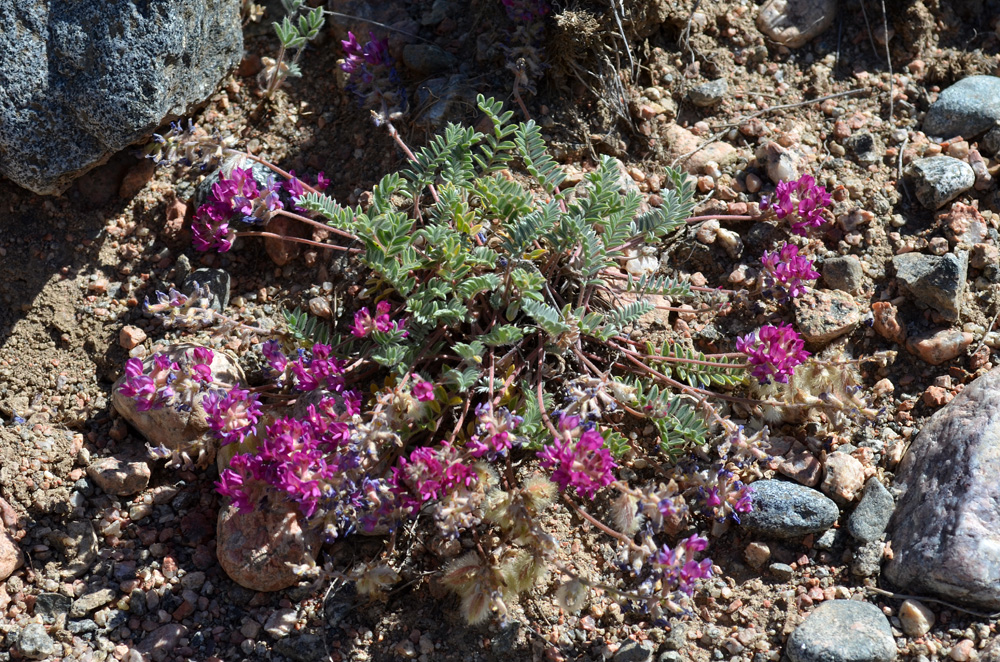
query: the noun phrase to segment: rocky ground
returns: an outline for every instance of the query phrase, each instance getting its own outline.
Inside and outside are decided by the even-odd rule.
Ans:
[[[187,225],[199,173],[162,168],[124,153],[82,178],[62,197],[41,197],[0,181],[4,231],[0,247],[0,662],[16,659],[116,660],[614,660],[620,662],[691,660],[1000,660],[993,612],[1000,606],[993,538],[1000,522],[996,507],[994,429],[1000,276],[998,173],[1000,74],[995,2],[887,2],[801,2],[803,34],[787,28],[789,12],[744,2],[704,3],[624,2],[626,50],[604,2],[558,7],[546,26],[546,74],[525,101],[572,178],[593,167],[597,154],[615,155],[651,204],[657,204],[665,166],[682,166],[697,178],[701,213],[746,214],[779,179],[809,172],[834,195],[831,222],[811,245],[823,275],[813,293],[784,313],[824,358],[863,358],[850,391],[879,411],[874,422],[851,420],[834,434],[819,434],[817,420],[772,421],[772,463],[756,490],[754,515],[714,540],[709,552],[719,571],[696,592],[693,613],[662,628],[600,595],[577,617],[561,613],[547,587],[513,608],[511,627],[465,626],[451,597],[428,575],[416,572],[383,603],[362,601],[347,587],[253,591],[233,582],[218,562],[216,471],[170,471],[148,454],[142,436],[111,407],[111,387],[129,356],[146,356],[168,333],[139,304],[157,290],[209,279],[228,315],[260,325],[281,323],[283,309],[344,296],[357,273],[320,253],[277,255],[251,242],[222,257],[193,252]],[[302,58],[306,79],[292,81],[263,116],[255,116],[261,60],[277,47],[267,20],[247,27],[247,56],[195,118],[203,127],[299,173],[327,172],[334,197],[354,203],[402,158],[387,134],[374,128],[337,77],[338,39],[365,24],[342,18]],[[475,91],[514,102],[501,44],[510,35],[500,3],[378,2],[341,1],[330,8],[395,27],[389,42],[414,103],[399,129],[416,146],[448,119],[473,122]],[[761,252],[773,247],[773,225],[709,221],[666,247],[665,269],[708,284],[739,288],[754,280]],[[718,318],[694,311],[649,316],[638,331],[656,339],[691,337],[705,350],[727,346],[754,321],[753,315]],[[591,526],[565,515],[552,521],[569,563],[617,581],[610,542]],[[347,539],[323,551],[344,568],[380,552],[380,539]],[[430,571],[440,565],[429,546],[413,542],[414,567]],[[234,341],[202,335],[196,340],[237,350]]]

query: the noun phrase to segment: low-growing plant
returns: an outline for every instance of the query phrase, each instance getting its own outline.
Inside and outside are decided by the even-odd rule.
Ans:
[[[305,7],[305,0],[280,0],[286,14],[281,21],[272,23],[280,44],[277,58],[262,58],[263,66],[259,80],[266,96],[269,100],[288,77],[301,77],[302,73],[298,63],[305,46],[319,35],[325,21],[324,11],[322,7],[309,9]]]
[[[752,481],[760,476],[767,431],[758,421],[734,422],[724,405],[731,402],[760,413],[762,407],[860,411],[865,404],[855,397],[832,396],[837,360],[812,365],[801,339],[789,324],[766,324],[734,342],[735,352],[704,354],[681,342],[642,343],[633,336],[642,317],[657,308],[679,312],[678,300],[713,302],[739,295],[656,274],[629,276],[623,267],[646,247],[672,240],[688,227],[712,217],[693,217],[694,191],[687,175],[669,169],[661,207],[648,208],[637,191],[623,189],[621,164],[604,156],[576,187],[564,190],[565,174],[547,152],[539,127],[532,120],[515,124],[497,101],[480,97],[477,105],[489,123],[486,133],[453,124],[415,154],[387,127],[409,156],[409,166],[380,180],[365,206],[346,206],[277,168],[265,186],[256,182],[236,151],[180,129],[157,140],[153,157],[215,158],[225,163],[210,197],[194,216],[195,248],[226,251],[239,236],[266,236],[269,219],[279,214],[328,231],[332,240],[303,243],[351,254],[368,273],[355,310],[345,311],[330,328],[299,310],[288,315],[288,329],[258,346],[271,371],[269,383],[254,389],[218,387],[204,370],[206,355],[193,356],[185,366],[156,357],[145,366],[130,361],[123,393],[150,407],[182,404],[176,385],[191,383],[229,460],[217,489],[241,509],[259,507],[265,497],[290,500],[330,541],[358,530],[391,532],[390,553],[404,521],[417,521],[446,562],[440,580],[458,595],[469,623],[507,616],[510,602],[556,573],[560,605],[576,612],[596,586],[657,618],[682,611],[698,580],[713,574],[706,537],[689,533],[698,527],[717,533],[752,508]],[[558,541],[543,515],[560,503],[611,538],[619,553],[621,585],[608,585],[560,563]],[[808,258],[788,248],[764,255],[761,287],[781,287],[785,298],[802,294],[816,275]],[[794,232],[823,223],[821,209],[830,199],[810,180],[779,188],[777,205]],[[346,579],[376,599],[408,571],[371,559],[346,574],[329,564],[298,568],[306,577]],[[152,306],[181,325],[214,317],[233,332],[264,336],[262,329],[243,328],[191,298],[173,292]],[[754,384],[769,389],[764,400],[733,393]],[[591,510],[606,495],[610,514],[601,520]],[[791,382],[812,393],[785,396]],[[236,231],[235,224],[263,225],[262,231]],[[652,424],[656,440],[635,433]],[[793,379],[804,369],[813,370],[803,383]]]

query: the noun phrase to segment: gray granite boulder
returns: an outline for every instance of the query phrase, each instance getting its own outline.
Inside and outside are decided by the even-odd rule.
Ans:
[[[927,209],[937,210],[975,185],[975,173],[969,163],[949,156],[939,155],[915,160],[909,165],[905,173],[915,184],[915,194],[919,202]]]
[[[833,600],[822,603],[789,637],[785,651],[791,662],[888,662],[896,658],[897,650],[889,622],[879,608],[869,603],[851,600]]]
[[[969,139],[993,128],[1000,119],[1000,78],[986,75],[975,75],[963,79],[942,91],[937,100],[930,106],[921,127],[926,135],[948,139],[958,136]]]
[[[796,483],[778,480],[761,480],[752,483],[752,511],[741,516],[741,522],[747,529],[768,536],[787,539],[824,531],[834,524],[839,516],[839,510],[836,504],[820,492]]]
[[[916,594],[934,593],[952,601],[971,603],[993,609],[1000,609],[1000,483],[995,479],[1000,473],[1000,369],[995,369],[971,383],[950,403],[932,416],[912,443],[895,476],[896,486],[902,492],[887,531],[894,557],[884,567],[883,575],[904,592]]]
[[[965,250],[940,256],[929,255],[917,253],[906,253],[894,256],[892,260],[898,281],[919,303],[937,310],[946,320],[957,320],[961,311],[967,283],[968,254]]]
[[[162,0],[140,3],[129,0],[33,0],[0,0],[0,79],[0,171],[16,183],[39,194],[59,194],[68,187],[72,180],[150,133],[166,121],[181,117],[213,93],[225,75],[237,65],[243,53],[239,0]]]

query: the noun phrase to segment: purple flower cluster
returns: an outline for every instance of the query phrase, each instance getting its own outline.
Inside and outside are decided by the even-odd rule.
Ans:
[[[343,391],[345,382],[343,375],[345,367],[345,361],[332,356],[331,346],[323,344],[315,343],[310,353],[300,349],[295,360],[290,360],[283,352],[279,343],[273,339],[264,343],[261,351],[271,368],[277,372],[282,380],[290,375],[293,387],[301,391],[311,391],[321,388],[337,393]]]
[[[538,20],[542,18],[549,13],[550,9],[547,0],[501,0],[510,19],[516,22],[530,22]]]
[[[164,354],[154,354],[148,371],[143,361],[137,358],[132,358],[127,361],[125,367],[125,378],[117,391],[124,396],[135,400],[137,411],[146,411],[158,409],[168,406],[190,407],[199,393],[213,383],[212,364],[215,356],[211,349],[197,346],[180,364]]]
[[[355,94],[362,105],[377,112],[380,117],[382,112],[402,112],[405,108],[405,97],[394,65],[394,61],[388,51],[388,40],[370,38],[363,46],[352,32],[348,32],[348,39],[340,41],[346,56],[340,68],[349,75],[347,88]]]
[[[192,242],[197,251],[217,250],[222,253],[230,250],[235,233],[229,224],[235,220],[251,223],[268,222],[273,211],[284,208],[280,198],[281,184],[276,181],[274,175],[269,176],[266,185],[259,187],[250,168],[243,169],[235,167],[228,176],[220,171],[218,182],[212,186],[211,194],[205,204],[201,205],[195,214],[192,226]]]
[[[310,405],[303,420],[284,416],[267,425],[255,453],[236,455],[221,474],[216,486],[219,493],[229,498],[242,510],[251,509],[255,504],[256,487],[264,483],[295,502],[305,517],[311,518],[318,513],[324,518],[331,517],[336,520],[335,531],[344,532],[384,504],[377,494],[387,491],[378,482],[365,477],[362,454],[352,436],[354,429],[352,419],[358,413],[359,397],[355,394],[323,398],[318,405]]]
[[[753,487],[742,482],[734,472],[721,468],[715,475],[715,484],[701,490],[701,494],[707,515],[718,521],[722,521],[730,517],[739,524],[739,514],[751,512]]]
[[[792,182],[783,181],[778,183],[773,199],[763,198],[761,208],[766,209],[774,209],[777,218],[782,219],[794,212],[799,220],[791,223],[790,228],[793,233],[802,236],[807,236],[808,229],[823,225],[822,209],[830,205],[831,199],[824,186],[816,184],[814,179],[811,175],[803,174],[799,179]]]
[[[747,355],[749,363],[754,366],[752,373],[763,384],[767,384],[771,378],[780,383],[787,383],[795,368],[806,360],[810,354],[804,350],[804,343],[791,326],[778,324],[778,326],[768,325],[761,327],[757,332],[738,339],[736,343],[736,349]]]
[[[576,440],[571,434],[561,439],[557,438],[537,453],[542,467],[548,469],[555,468],[551,478],[564,492],[571,484],[581,494],[592,500],[598,489],[615,481],[613,471],[617,466],[608,449],[604,447],[604,439],[596,429],[585,430]],[[560,422],[560,428],[565,431],[579,429],[580,421],[577,416],[564,416]]]
[[[408,458],[400,457],[397,466],[392,468],[392,474],[388,481],[398,499],[400,508],[414,514],[427,502],[437,500],[457,488],[471,487],[478,481],[478,475],[472,467],[464,462],[460,450],[447,443],[443,443],[439,448],[423,447],[415,449]]]
[[[119,388],[119,393],[135,400],[137,411],[147,411],[161,408],[173,402],[175,392],[171,385],[176,378],[175,372],[179,366],[164,354],[155,354],[149,374],[145,374],[145,368],[141,359],[132,358],[127,361],[125,367],[125,379]]]
[[[385,333],[402,329],[406,319],[392,320],[390,314],[391,307],[388,301],[382,300],[376,306],[374,318],[368,308],[364,307],[355,313],[354,322],[351,328],[351,332],[355,337],[364,338],[374,331]],[[405,330],[403,337],[409,334]]]
[[[427,402],[434,401],[435,397],[434,392],[434,383],[427,381],[423,381],[419,376],[414,376],[412,391],[413,396],[420,402]]]
[[[699,562],[694,559],[695,553],[703,551],[707,548],[708,540],[697,535],[682,540],[673,550],[666,544],[651,557],[652,566],[662,577],[664,588],[668,587],[674,590],[678,590],[689,596],[693,593],[696,580],[710,578],[712,574],[712,561],[707,558]]]
[[[764,272],[764,284],[768,289],[777,285],[784,291],[785,299],[794,298],[804,294],[808,291],[803,281],[815,280],[821,275],[814,269],[812,260],[798,254],[798,246],[791,244],[785,243],[779,251],[769,252],[765,251],[761,259]]]
[[[520,446],[520,442],[511,433],[523,421],[523,417],[512,414],[508,409],[502,408],[494,414],[492,406],[488,403],[480,403],[476,409],[477,420],[476,433],[472,437],[466,447],[474,457],[479,458],[486,455],[489,460],[494,460],[498,457],[505,456],[510,449],[515,446]]]
[[[212,391],[205,395],[202,403],[206,413],[206,417],[210,428],[223,445],[234,443],[242,443],[246,437],[254,432],[261,415],[261,407],[258,394],[234,387],[227,392]]]

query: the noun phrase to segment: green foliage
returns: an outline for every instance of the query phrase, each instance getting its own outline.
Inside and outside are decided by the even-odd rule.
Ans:
[[[292,311],[284,310],[283,312],[288,334],[296,347],[310,348],[313,344],[330,344],[330,326],[321,319],[301,310],[298,306]]]
[[[323,194],[309,193],[298,199],[299,206],[325,218],[331,226],[357,237],[361,262],[373,271],[369,288],[380,297],[389,296],[404,301],[408,338],[376,338],[374,361],[399,372],[436,366],[439,383],[451,394],[451,404],[493,393],[525,420],[517,431],[537,444],[551,438],[538,402],[536,355],[557,354],[562,362],[573,362],[571,375],[585,373],[597,376],[579,357],[633,325],[654,306],[640,297],[614,307],[608,302],[621,300],[615,287],[624,261],[647,241],[658,241],[684,225],[694,203],[694,190],[681,171],[667,171],[672,188],[663,192],[664,206],[640,214],[641,196],[635,191],[622,192],[620,164],[613,158],[603,156],[570,197],[558,190],[566,176],[547,152],[540,128],[533,122],[511,124],[513,115],[493,99],[477,100],[491,127],[486,133],[452,124],[421,149],[403,172],[385,176],[374,189],[367,209],[344,207]],[[698,412],[676,395],[644,377],[623,382],[636,397],[628,402],[603,392],[604,404],[614,398],[653,421],[660,432],[662,451],[670,457],[691,444],[706,444],[710,431]],[[743,377],[725,367],[656,362],[655,368],[695,387],[733,386]],[[675,297],[691,296],[690,284],[676,278],[649,276],[637,280],[629,278],[624,290]],[[705,361],[703,354],[667,343],[649,354]],[[618,457],[629,451],[628,441],[611,426],[603,426],[608,447]],[[543,372],[543,402],[548,413],[566,405],[555,398],[547,380],[559,379]],[[439,350],[422,346],[432,333],[448,339]],[[526,378],[509,382],[515,368]]]
[[[639,408],[650,417],[658,429],[660,437],[660,449],[667,457],[674,458],[681,454],[692,445],[703,445],[707,443],[709,435],[709,429],[702,415],[680,397],[666,390],[661,390],[658,384],[648,385],[639,379],[632,378],[621,382],[635,388],[635,401]]]
[[[744,381],[745,373],[744,362],[726,357],[714,357],[710,360],[702,353],[685,346],[666,341],[657,350],[652,343],[646,342],[647,354],[675,359],[679,358],[691,361],[707,361],[720,364],[731,364],[732,368],[719,365],[707,366],[689,362],[659,362],[659,369],[664,372],[670,372],[674,378],[698,388],[708,388],[712,386],[731,387],[738,385]]]

